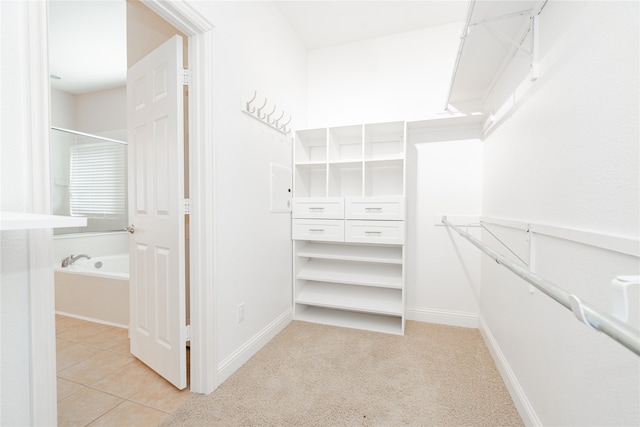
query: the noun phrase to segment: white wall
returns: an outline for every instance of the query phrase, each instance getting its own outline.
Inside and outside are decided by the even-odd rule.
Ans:
[[[265,339],[287,324],[292,315],[290,213],[269,213],[269,186],[271,161],[288,167],[291,163],[291,140],[240,111],[241,98],[249,99],[258,90],[258,102],[269,97],[269,106],[275,103],[293,116],[293,126],[305,122],[306,58],[304,49],[276,7],[269,2],[195,2],[191,5],[215,25],[214,65],[216,86],[212,94],[215,154],[218,161],[213,165],[216,183],[215,205],[216,209],[215,243],[216,289],[216,338],[219,381],[225,379],[263,344]],[[237,307],[240,303],[245,305],[245,321],[237,322]]]
[[[127,135],[126,86],[116,88],[77,95],[76,96],[76,123],[77,127],[74,130],[119,140],[126,141]]]
[[[56,89],[51,88],[51,122],[53,127],[58,127],[66,129],[77,130],[76,125],[76,112],[77,108],[76,103],[76,95]]]
[[[407,319],[469,327],[477,327],[478,299],[480,284],[480,257],[478,251],[455,233],[445,227],[435,225],[435,218],[447,214],[449,219],[458,224],[477,223],[481,207],[482,185],[482,145],[479,139],[416,143],[416,193],[410,195],[410,202],[415,208],[415,217],[410,219],[408,245],[408,250],[415,259],[411,258],[407,265],[411,270],[407,278],[406,306]],[[479,236],[478,230],[470,229],[471,234]]]
[[[638,240],[640,224],[639,74],[639,4],[635,2],[552,2],[547,4],[540,18],[540,77],[523,100],[485,141],[483,215],[549,224]],[[640,425],[640,365],[636,356],[615,342],[577,322],[571,313],[538,292],[528,293],[528,286],[485,257],[482,266],[481,314],[484,331],[494,339],[494,350],[502,354],[502,365],[512,372],[508,381],[521,395],[515,399],[529,419],[544,425]],[[610,280],[617,274],[639,274],[639,261],[637,257],[549,237],[537,237],[533,255],[538,273],[605,311],[611,308]],[[497,227],[496,231],[508,241],[524,241],[526,233]],[[631,307],[634,327],[640,327],[637,293]]]
[[[456,23],[325,48],[315,49],[308,52],[308,78],[309,128],[401,120],[421,120],[443,111],[458,47],[462,23]]]

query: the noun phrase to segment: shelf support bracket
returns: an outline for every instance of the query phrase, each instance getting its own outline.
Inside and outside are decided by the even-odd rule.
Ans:
[[[482,23],[483,26],[488,32],[496,37],[501,39],[507,42],[517,49],[528,55],[532,55],[532,51],[522,46],[522,44],[512,39],[508,36],[499,31],[492,28],[488,25],[486,23]]]
[[[539,15],[537,14],[532,17],[532,24],[531,29],[532,33],[531,42],[531,81],[535,81],[538,79],[539,73],[539,28],[538,30],[539,22]]]

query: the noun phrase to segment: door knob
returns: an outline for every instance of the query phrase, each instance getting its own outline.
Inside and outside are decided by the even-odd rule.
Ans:
[[[132,234],[135,232],[134,226],[133,224],[123,229],[124,230]]]

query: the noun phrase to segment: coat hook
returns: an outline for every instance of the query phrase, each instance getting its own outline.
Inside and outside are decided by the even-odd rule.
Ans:
[[[272,122],[271,117],[276,110],[277,106],[275,105],[274,104],[273,110],[269,113],[267,114],[265,119],[269,124],[273,124],[273,120]]]
[[[280,120],[283,118],[285,113],[283,109],[281,116],[273,122],[270,124],[275,124],[275,125],[278,129],[282,129],[281,125],[279,125]]]
[[[282,129],[285,134],[289,133],[290,129],[287,127],[291,121],[292,120],[292,116],[290,114],[289,120],[285,123],[282,125]]]
[[[251,103],[256,99],[257,95],[257,91],[254,90],[254,94],[252,98],[247,102],[246,103],[246,110],[251,113],[254,113],[256,109],[255,107],[251,108]]]
[[[260,119],[264,119],[265,115],[261,113],[264,108],[266,107],[267,103],[267,98],[265,98],[264,104],[260,107],[257,110],[257,114]]]

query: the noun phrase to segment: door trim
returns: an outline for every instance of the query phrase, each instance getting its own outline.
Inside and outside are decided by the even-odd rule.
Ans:
[[[206,259],[214,259],[213,244],[215,194],[214,173],[207,166],[214,164],[213,127],[206,119],[213,116],[213,26],[183,0],[168,3],[161,0],[144,0],[147,6],[189,36],[189,53],[192,76],[189,106],[190,112],[190,190],[193,203],[191,218],[191,271],[191,392],[210,393],[217,387],[216,372],[214,299],[216,293],[214,280],[215,266],[207,263]],[[57,406],[55,352],[54,304],[51,232],[42,230],[29,232],[30,246],[30,332],[32,345],[28,355],[31,367],[31,424],[36,425],[55,425],[57,421]],[[48,153],[50,149],[50,91],[48,61],[48,2],[25,2],[21,6],[25,12],[23,16],[24,40],[28,41],[23,67],[31,72],[23,78],[23,87],[35,107],[23,112],[22,131],[32,153],[30,168],[34,173],[41,172],[31,183],[33,212],[50,213],[50,183]]]
[[[23,110],[22,132],[30,159],[25,176],[30,176],[28,203],[32,213],[51,214],[50,187],[50,91],[48,57],[48,4],[44,2],[25,2],[22,6],[24,13],[20,15],[24,22],[22,27],[26,50],[23,63],[19,65],[29,72],[24,76],[22,91],[28,98],[24,100],[27,107]],[[28,231],[28,238],[30,349],[28,355],[30,366],[31,425],[55,425],[57,421],[57,398],[55,316],[55,299],[52,262],[53,242],[51,229]]]
[[[213,392],[218,385],[216,369],[216,346],[214,304],[216,294],[215,277],[214,237],[215,221],[214,208],[216,199],[214,170],[215,150],[212,121],[206,119],[213,117],[213,64],[214,26],[196,11],[184,0],[168,2],[161,0],[142,0],[143,4],[188,36],[188,52],[190,75],[189,92],[189,196],[192,202],[189,223],[190,281],[190,390],[194,392],[207,394]]]

